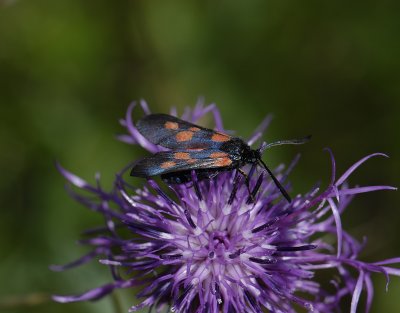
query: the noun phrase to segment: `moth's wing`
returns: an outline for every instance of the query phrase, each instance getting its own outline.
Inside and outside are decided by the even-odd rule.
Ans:
[[[184,121],[176,117],[165,114],[150,114],[139,120],[136,125],[140,133],[147,139],[154,144],[162,146],[173,150],[184,149],[217,149],[225,142],[233,138],[228,135]]]
[[[139,161],[132,169],[130,175],[137,177],[149,177],[169,173],[190,170],[216,168],[222,168],[230,166],[233,162],[228,153],[215,149],[203,150],[196,151],[190,150],[170,151],[160,152]]]

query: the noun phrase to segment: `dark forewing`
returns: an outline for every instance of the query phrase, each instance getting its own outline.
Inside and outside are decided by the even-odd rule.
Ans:
[[[194,151],[188,150],[172,151],[160,152],[153,155],[138,162],[131,170],[131,176],[142,177],[149,177],[174,172],[190,170],[213,168],[222,168],[231,166],[232,162],[228,154],[219,150],[213,150],[206,150]]]
[[[218,149],[223,143],[228,141],[232,138],[228,135],[184,121],[176,117],[165,114],[150,114],[139,120],[136,125],[140,133],[152,143],[158,145],[174,150],[181,149]]]

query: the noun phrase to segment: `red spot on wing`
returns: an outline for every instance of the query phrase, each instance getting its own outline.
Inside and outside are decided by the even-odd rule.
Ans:
[[[224,158],[219,158],[214,161],[213,165],[217,167],[226,167],[232,164],[232,160],[227,157],[222,157]]]
[[[201,130],[200,128],[196,127],[190,127],[189,130],[193,132],[197,132]]]
[[[187,160],[191,158],[189,153],[183,152],[177,152],[174,154],[174,158],[176,159],[183,160]]]
[[[178,123],[169,121],[165,122],[164,126],[166,129],[177,130],[179,127]]]
[[[190,141],[192,138],[194,133],[191,131],[182,131],[176,134],[176,140],[179,142]]]
[[[189,164],[193,164],[197,162],[199,160],[195,159],[188,159],[186,162]]]
[[[216,159],[217,158],[223,158],[228,156],[228,154],[223,152],[213,152],[215,153],[211,153],[209,157],[212,158]]]
[[[220,133],[214,133],[211,138],[212,141],[217,142],[225,142],[230,140],[231,138],[230,136]]]
[[[176,163],[172,161],[165,161],[167,162],[163,162],[160,166],[161,168],[166,169],[173,167],[177,164]]]
[[[186,150],[193,151],[202,151],[205,149],[203,148],[189,148]]]

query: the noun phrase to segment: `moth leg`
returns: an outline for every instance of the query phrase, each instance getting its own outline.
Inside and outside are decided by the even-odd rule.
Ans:
[[[198,183],[198,178],[197,174],[195,170],[191,170],[191,176],[193,184],[194,189],[197,196],[199,200],[200,201],[204,200],[203,199]]]
[[[239,171],[236,171],[235,178],[234,176],[233,182],[233,186],[232,191],[229,198],[228,203],[229,205],[233,205],[232,204],[235,198],[239,185],[241,177],[239,174]]]
[[[263,173],[261,173],[254,187],[253,186],[252,195],[254,197],[252,197],[249,195],[247,199],[246,204],[248,204],[248,205],[254,202],[252,199],[254,199],[256,195],[260,188],[263,181],[264,176]]]
[[[279,181],[274,175],[272,172],[263,161],[261,158],[259,161],[265,169],[271,178],[274,182],[276,186],[288,202],[291,203],[291,198],[285,189]]]
[[[250,189],[250,182],[248,174],[247,174],[241,169],[239,168],[237,169],[240,174],[245,178],[245,184],[247,188],[249,193],[249,197],[251,198],[251,202],[255,203],[255,199],[253,194]]]

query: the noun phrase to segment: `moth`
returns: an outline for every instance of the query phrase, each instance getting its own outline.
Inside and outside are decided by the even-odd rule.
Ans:
[[[245,179],[246,185],[250,193],[248,176],[241,168],[248,164],[258,165],[264,168],[287,201],[291,202],[290,196],[262,159],[262,151],[272,146],[286,144],[302,144],[309,140],[310,136],[300,139],[278,141],[257,149],[253,149],[241,139],[221,132],[199,126],[167,114],[149,114],[140,119],[136,125],[139,132],[152,143],[167,148],[171,150],[156,153],[149,157],[144,158],[134,165],[130,173],[131,176],[147,178],[160,175],[163,180],[170,184],[179,184],[186,183],[192,180],[192,172],[196,172],[197,180],[210,179],[222,172],[236,169]]]

